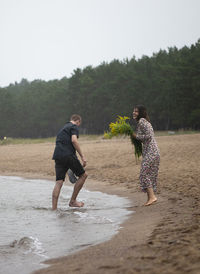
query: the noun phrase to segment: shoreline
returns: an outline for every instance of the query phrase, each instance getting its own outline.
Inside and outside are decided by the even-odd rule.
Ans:
[[[46,268],[35,271],[34,274],[54,273],[58,274],[65,273],[82,273],[80,274],[89,273],[108,273],[126,273],[126,269],[123,267],[126,260],[130,261],[130,256],[136,257],[140,255],[140,251],[137,249],[146,243],[156,227],[163,218],[160,214],[160,207],[162,203],[163,211],[166,207],[167,199],[163,197],[159,197],[159,202],[151,207],[146,208],[142,206],[144,198],[144,193],[131,193],[125,189],[122,190],[121,187],[117,189],[107,185],[102,182],[95,182],[91,180],[88,185],[86,184],[86,189],[93,191],[97,190],[109,194],[116,195],[127,198],[131,201],[131,199],[135,200],[136,204],[129,207],[128,210],[133,211],[128,217],[126,221],[121,224],[117,234],[107,241],[102,242],[102,243],[90,246],[84,249],[68,255],[48,260],[43,262],[49,265]],[[85,208],[87,208],[86,204]]]
[[[178,226],[182,220],[182,209],[183,205],[187,207],[189,211],[185,210],[184,215],[192,222],[190,210],[192,206],[192,200],[185,197],[184,201],[179,194],[171,194],[165,191],[158,195],[158,202],[151,206],[144,207],[145,198],[144,193],[139,193],[136,191],[131,192],[128,188],[114,187],[103,182],[95,182],[91,180],[86,187],[91,191],[100,191],[108,194],[112,194],[127,198],[131,201],[132,198],[135,203],[127,209],[133,211],[128,217],[126,221],[121,224],[117,234],[107,241],[95,245],[89,246],[81,250],[71,254],[52,259],[47,260],[41,263],[47,264],[47,267],[34,271],[33,274],[65,274],[72,273],[91,274],[96,273],[101,274],[110,273],[114,274],[119,273],[149,273],[153,274],[168,273],[188,273],[188,271],[195,274],[199,273],[200,266],[194,267],[183,260],[189,255],[188,252],[181,258],[179,264],[165,257],[171,249],[176,249],[180,242],[184,240],[185,235],[183,235],[183,239],[177,240],[176,230],[182,233],[186,229]],[[164,265],[167,262],[173,265],[174,271],[167,270]],[[158,261],[158,266],[156,266],[156,261]],[[163,255],[160,249],[163,249]],[[168,227],[169,231],[165,228]],[[176,255],[179,253],[176,251]]]
[[[94,245],[89,246],[73,253],[46,260],[41,262],[43,264],[47,264],[47,266],[33,272],[34,274],[53,273],[59,274],[64,273],[76,273],[80,271],[80,273],[105,273],[108,269],[110,273],[116,273],[126,273],[126,269],[124,269],[124,263],[125,261],[135,257],[141,257],[141,253],[140,247],[142,247],[142,252],[144,252],[143,247],[148,240],[159,223],[162,221],[163,217],[167,212],[167,206],[169,202],[166,196],[160,195],[158,197],[158,202],[153,205],[148,207],[144,207],[145,197],[144,193],[139,193],[121,186],[115,187],[105,182],[96,181],[89,179],[83,188],[93,191],[98,191],[109,194],[116,195],[126,198],[133,204],[126,209],[131,211],[131,214],[127,216],[127,220],[122,223],[117,233],[110,239]],[[15,176],[30,179],[44,179],[54,181],[54,178],[50,176],[40,176],[32,174],[15,173],[13,174],[1,174],[1,176]],[[163,215],[160,214],[161,207]],[[87,205],[84,206],[87,210]]]

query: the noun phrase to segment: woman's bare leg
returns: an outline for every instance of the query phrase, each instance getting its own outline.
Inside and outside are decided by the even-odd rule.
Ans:
[[[147,195],[148,199],[146,203],[145,202],[145,206],[148,206],[157,201],[157,199],[154,193],[153,188],[147,188]]]

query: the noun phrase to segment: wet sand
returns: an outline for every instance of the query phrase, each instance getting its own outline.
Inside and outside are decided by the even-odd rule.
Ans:
[[[200,273],[200,213],[199,209],[200,203],[200,171],[200,134],[156,137],[161,153],[161,162],[159,175],[158,196],[158,202],[152,206],[142,207],[146,200],[145,194],[141,193],[138,186],[140,163],[136,165],[133,149],[128,139],[106,140],[99,139],[95,141],[80,140],[81,145],[88,162],[87,171],[89,179],[85,186],[91,190],[97,190],[127,197],[133,201],[131,210],[135,211],[123,225],[118,234],[109,241],[86,249],[66,257],[59,258],[48,261],[51,266],[36,273],[146,273]],[[55,146],[51,142],[42,144],[0,146],[0,174],[21,176],[31,178],[45,178],[54,180],[54,162],[50,160]]]

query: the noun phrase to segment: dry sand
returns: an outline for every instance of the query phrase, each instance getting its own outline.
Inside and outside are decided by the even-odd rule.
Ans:
[[[156,138],[161,152],[161,162],[159,175],[158,196],[158,202],[150,207],[142,207],[147,198],[138,188],[140,163],[136,165],[133,149],[128,139],[104,140],[89,141],[80,139],[81,146],[88,161],[87,171],[89,179],[85,186],[92,190],[98,190],[127,197],[134,202],[131,209],[135,211],[125,223],[119,233],[109,241],[86,249],[68,256],[48,261],[51,266],[36,273],[78,273],[82,274],[87,273],[165,273],[200,273],[200,189],[199,185],[200,165],[200,134],[158,137]],[[55,146],[51,143],[42,144],[0,146],[0,175],[15,175],[32,178],[46,178],[54,180],[54,162],[50,160]]]

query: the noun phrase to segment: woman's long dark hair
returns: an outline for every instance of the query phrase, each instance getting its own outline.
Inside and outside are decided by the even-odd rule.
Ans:
[[[146,108],[142,105],[137,105],[133,108],[136,109],[138,109],[139,114],[137,118],[137,122],[138,120],[139,122],[140,118],[145,118],[149,123],[150,121],[150,119],[147,113],[147,112]]]

